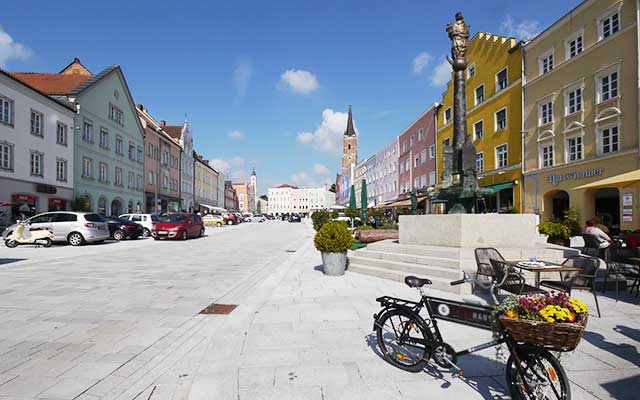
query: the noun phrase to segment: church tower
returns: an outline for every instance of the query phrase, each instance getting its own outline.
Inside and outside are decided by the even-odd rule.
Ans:
[[[251,188],[249,189],[251,190],[253,195],[253,199],[252,203],[254,213],[257,209],[258,198],[257,191],[257,177],[256,172],[254,167],[251,174],[250,183]]]
[[[353,122],[352,111],[352,107],[353,106],[349,105],[348,117],[347,126],[343,136],[343,147],[342,166],[342,170],[343,174],[349,174],[350,172],[351,166],[357,164],[357,136],[354,127]]]

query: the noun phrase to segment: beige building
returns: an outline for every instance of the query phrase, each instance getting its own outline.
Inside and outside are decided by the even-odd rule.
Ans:
[[[194,188],[195,208],[198,212],[205,213],[216,211],[220,211],[219,208],[218,195],[218,171],[209,165],[209,161],[194,151],[193,153],[194,163]]]
[[[525,161],[523,165],[525,196],[524,211],[541,214],[542,220],[561,216],[568,207],[578,208],[582,221],[598,215],[604,224],[614,228],[633,229],[639,227],[638,190],[620,185],[602,185],[601,181],[639,168],[638,38],[637,1],[601,0],[587,0],[564,16],[523,47],[524,67],[523,90],[524,94],[523,151]]]

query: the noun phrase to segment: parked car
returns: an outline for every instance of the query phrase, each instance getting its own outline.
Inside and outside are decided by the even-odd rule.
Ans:
[[[210,225],[214,225],[219,227],[226,224],[227,223],[227,219],[222,215],[216,214],[208,214],[202,217],[202,219],[204,224],[208,226]]]
[[[224,214],[223,216],[225,219],[227,225],[236,225],[239,223],[238,220],[237,216],[233,213],[227,213],[229,214]]]
[[[103,241],[109,238],[109,232],[107,222],[101,215],[94,213],[63,211],[58,211],[39,214],[27,219],[30,225],[30,229],[40,229],[49,228],[53,233],[53,242],[66,242],[74,246],[78,246],[87,242],[98,243]],[[5,229],[3,236],[4,240],[18,225],[14,224]]]
[[[146,237],[150,236],[155,224],[159,221],[159,215],[155,214],[130,213],[132,214],[123,214],[118,217],[120,218],[124,218],[139,224],[143,226],[143,236]]]
[[[241,213],[238,212],[234,212],[233,215],[235,215],[237,219],[237,224],[245,222],[244,217]]]
[[[291,214],[288,221],[291,222],[301,222],[301,218],[299,214],[294,214],[296,213],[292,214]]]
[[[266,217],[267,220],[273,220],[276,218],[271,214],[267,214]]]
[[[165,239],[173,239],[177,238],[185,240],[191,237],[202,237],[205,231],[202,219],[199,215],[191,213],[177,212],[172,212],[170,213],[166,213],[159,216],[160,220],[155,226],[152,231],[152,235],[156,240]]]
[[[110,232],[110,237],[118,241],[126,238],[133,239],[137,239],[143,235],[144,228],[140,224],[133,222],[129,219],[114,217],[104,217],[108,224],[109,234]]]
[[[266,221],[266,217],[265,216],[260,214],[257,214],[249,217],[247,217],[247,221],[250,222],[262,222]]]

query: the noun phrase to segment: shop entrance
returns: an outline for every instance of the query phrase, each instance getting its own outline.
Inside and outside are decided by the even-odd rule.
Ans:
[[[603,188],[596,191],[594,196],[595,202],[595,215],[600,218],[600,223],[610,228],[615,227],[619,227],[620,221],[620,195],[618,189],[612,188]]]
[[[116,199],[114,199],[111,204],[111,215],[114,216],[118,216],[124,213],[121,211],[123,210],[121,201]]]
[[[553,218],[563,218],[565,213],[570,207],[569,202],[569,194],[565,191],[562,190],[555,193],[552,198],[552,214]]]

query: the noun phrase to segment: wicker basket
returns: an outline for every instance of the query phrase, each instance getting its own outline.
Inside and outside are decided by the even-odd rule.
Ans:
[[[545,346],[560,350],[570,351],[576,348],[581,339],[587,323],[587,313],[580,320],[573,323],[551,323],[545,322],[511,318],[501,315],[499,319],[502,325],[514,341],[519,342],[531,343]]]

